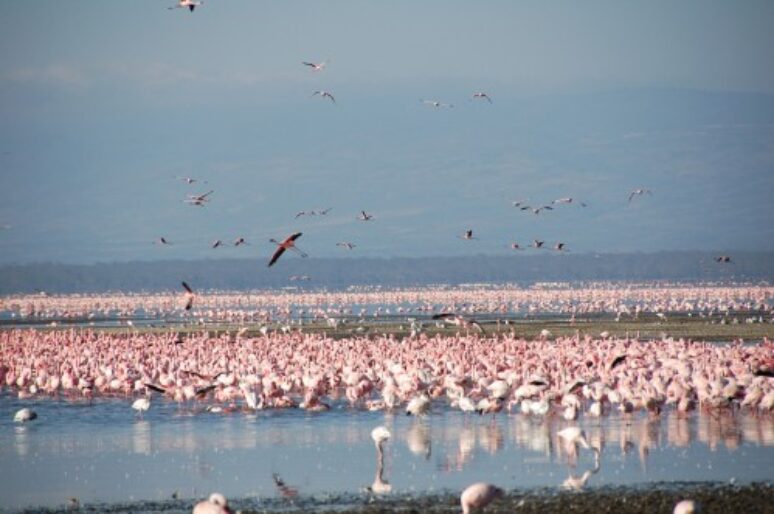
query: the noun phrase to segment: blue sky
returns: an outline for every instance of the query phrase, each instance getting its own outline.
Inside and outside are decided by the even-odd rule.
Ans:
[[[504,254],[513,240],[528,245],[534,238],[565,242],[571,251],[774,250],[774,70],[769,59],[774,45],[772,2],[362,2],[271,2],[211,0],[195,12],[166,9],[171,0],[73,3],[61,8],[45,2],[0,2],[0,256],[0,263],[42,261],[84,262],[144,259],[267,256],[272,250],[266,239],[304,231],[300,245],[313,256],[376,256]],[[538,205],[566,195],[589,203],[586,209],[571,204],[540,215],[521,213],[510,205],[515,199]],[[211,202],[203,209],[183,204],[185,195],[215,189]],[[252,243],[248,247],[210,249],[213,239],[233,240],[240,235]],[[334,207],[327,216],[293,218],[297,211]],[[654,195],[627,202],[629,190],[650,187]],[[314,73],[300,62],[331,60],[324,72]],[[454,109],[432,109],[421,98],[453,103]],[[491,94],[494,104],[470,100],[478,89]],[[338,103],[309,95],[319,89],[331,90]],[[188,186],[174,177],[193,176],[209,182]],[[362,208],[375,215],[367,224],[354,219]],[[466,242],[457,237],[470,227],[480,239]],[[334,243],[352,240],[358,247],[347,253]],[[151,243],[161,235],[176,244],[167,248]]]

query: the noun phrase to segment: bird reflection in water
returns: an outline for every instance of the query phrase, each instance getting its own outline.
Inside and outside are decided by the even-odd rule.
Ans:
[[[465,426],[460,429],[459,436],[458,449],[454,456],[448,456],[438,467],[439,470],[445,472],[462,471],[472,458],[474,453],[476,442],[475,428],[469,426]]]
[[[14,426],[14,446],[19,457],[26,457],[29,453],[28,426]]]
[[[576,426],[571,426],[557,432],[557,436],[560,442],[559,447],[567,457],[568,466],[573,467],[577,466],[578,460],[578,447],[580,446],[593,452],[595,456],[595,460],[599,458],[600,450],[590,445],[586,438],[585,432]]]
[[[431,456],[431,445],[430,428],[426,421],[418,418],[414,420],[414,421],[406,434],[406,439],[409,450],[414,454],[423,456],[427,461]]]
[[[577,477],[573,475],[570,470],[570,475],[562,484],[562,488],[571,490],[580,491],[585,487],[589,479],[600,470],[600,454],[597,452],[594,453],[594,466],[592,469],[585,471],[582,475]]]
[[[146,420],[141,419],[132,424],[132,449],[134,454],[151,455],[151,446],[152,448],[150,423]]]
[[[491,424],[486,426],[480,427],[479,438],[479,445],[490,454],[493,455],[502,450],[504,446],[504,437],[502,429],[499,424]]]

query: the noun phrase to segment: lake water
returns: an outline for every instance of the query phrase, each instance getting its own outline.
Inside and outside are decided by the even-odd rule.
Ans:
[[[8,393],[0,394],[0,510],[11,511],[37,506],[63,507],[71,497],[83,504],[170,500],[174,497],[199,499],[216,490],[231,498],[250,498],[254,504],[271,503],[296,491],[300,498],[324,498],[342,494],[356,499],[366,496],[376,477],[376,450],[370,434],[374,427],[384,424],[393,434],[386,445],[381,490],[391,489],[389,494],[428,494],[447,490],[458,491],[475,481],[490,481],[505,488],[560,487],[571,475],[579,481],[588,470],[585,488],[670,481],[705,481],[747,483],[774,479],[774,417],[736,413],[696,414],[684,419],[671,412],[651,420],[644,413],[627,419],[615,413],[601,420],[588,418],[573,422],[502,413],[496,416],[465,415],[437,403],[432,414],[424,418],[352,410],[338,403],[328,413],[312,414],[299,410],[217,413],[156,399],[143,418],[138,418],[127,400],[98,400],[94,404],[45,399],[23,401]],[[602,449],[598,469],[592,452],[579,447],[576,456],[555,434],[571,424],[583,428],[591,445]],[[30,405],[40,418],[22,425],[12,421],[15,410]],[[274,484],[273,474],[279,475],[289,488],[282,490]]]

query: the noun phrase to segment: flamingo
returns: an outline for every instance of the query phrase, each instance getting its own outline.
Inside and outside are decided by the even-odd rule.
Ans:
[[[373,493],[382,494],[391,492],[392,486],[384,479],[383,474],[384,463],[383,446],[390,438],[391,434],[387,428],[383,426],[378,426],[372,430],[371,435],[376,447],[377,453],[377,469],[373,484],[369,488]]]
[[[167,8],[171,10],[179,8],[188,8],[190,12],[193,12],[197,6],[200,6],[204,4],[204,1],[184,0],[179,0],[177,5],[171,6]]]
[[[330,92],[321,90],[319,90],[314,92],[311,96],[312,97],[319,95],[323,98],[329,98],[335,105],[336,101],[334,97]]]
[[[378,426],[371,431],[371,436],[376,446],[379,455],[381,456],[383,451],[382,445],[391,437],[391,434],[387,428],[383,426]]]
[[[344,241],[345,242],[340,242],[336,243],[336,246],[342,247],[348,249],[348,250],[352,250],[356,245],[350,242]]]
[[[211,246],[213,249],[218,248],[218,247],[223,245],[223,242],[220,240],[215,240],[211,245]]]
[[[147,397],[140,398],[136,400],[132,403],[131,407],[138,412],[139,417],[141,417],[145,411],[149,410],[150,406],[150,398],[146,396]]]
[[[173,244],[164,237],[162,236],[163,237],[159,237],[157,241],[153,242],[155,243],[163,245],[171,245]]]
[[[470,514],[473,510],[482,509],[496,499],[501,498],[505,495],[504,490],[491,484],[485,483],[476,483],[465,489],[461,495],[460,500],[463,514]]]
[[[195,295],[195,294],[191,287],[183,280],[181,283],[186,292],[184,296],[185,300],[186,300],[185,305],[185,310],[190,311],[192,307]]]
[[[675,505],[673,512],[673,514],[697,514],[701,512],[700,506],[697,501],[691,500],[682,500]]]
[[[473,94],[473,98],[486,99],[491,105],[492,101],[491,98],[484,92],[477,92]]]
[[[176,177],[180,180],[190,185],[194,183],[199,181],[200,180],[192,177]],[[207,184],[207,181],[203,181],[203,183]]]
[[[432,316],[431,319],[436,320],[441,320],[446,323],[449,323],[462,328],[468,329],[472,326],[482,333],[486,333],[481,325],[475,319],[469,319],[454,313],[440,313]]]
[[[194,507],[192,514],[229,514],[233,511],[229,509],[226,498],[220,493],[212,493],[208,500],[197,503]]]
[[[187,195],[185,202],[191,205],[202,206],[206,203],[210,201],[209,196],[215,192],[213,189],[205,193],[196,195]]]
[[[278,473],[273,473],[272,476],[274,483],[278,490],[281,495],[285,498],[291,499],[298,496],[298,489],[294,487],[287,485]]]
[[[14,421],[23,423],[29,421],[33,420],[37,418],[37,413],[29,408],[23,408],[16,412],[14,416]]]
[[[320,63],[307,62],[305,61],[301,63],[311,68],[312,70],[313,71],[318,72],[323,71],[323,70],[329,61],[327,60]]]
[[[270,239],[270,242],[276,243],[277,248],[273,254],[267,266],[271,267],[287,249],[291,249],[300,253],[301,257],[308,257],[305,253],[300,251],[295,245],[295,241],[303,234],[299,232],[288,236],[283,242],[279,242],[274,239]]]
[[[645,194],[647,194],[652,195],[652,191],[649,189],[641,188],[637,188],[639,189],[634,189],[630,194],[627,201],[631,202],[634,197],[637,196],[641,196]]]
[[[359,220],[364,221],[368,221],[374,218],[372,214],[365,213],[367,212],[363,210],[358,217]]]
[[[431,100],[420,100],[422,103],[436,108],[452,108],[455,106],[452,104],[448,104],[437,101]]]
[[[541,211],[546,210],[553,210],[553,207],[549,205],[544,205],[537,208],[533,208],[532,210],[533,214],[538,215],[539,215]]]
[[[431,403],[429,398],[426,394],[422,393],[422,394],[411,399],[408,404],[406,410],[406,415],[413,415],[415,416],[424,415],[428,413],[430,409]]]
[[[722,255],[715,258],[715,261],[719,263],[731,263],[733,262],[730,257],[726,255]]]
[[[469,240],[478,239],[473,236],[473,230],[471,229],[467,229],[460,238],[465,240]]]

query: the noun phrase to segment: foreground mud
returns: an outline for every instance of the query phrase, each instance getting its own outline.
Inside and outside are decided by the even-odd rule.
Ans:
[[[636,513],[671,514],[676,503],[684,499],[693,499],[701,504],[703,514],[762,513],[774,513],[774,488],[770,482],[739,486],[724,484],[702,483],[670,484],[664,483],[644,485],[640,487],[606,487],[580,491],[558,491],[554,489],[511,490],[505,498],[487,507],[484,512],[491,514],[519,513],[632,514]],[[237,499],[230,502],[231,510],[245,514],[301,512],[311,512],[319,514],[348,513],[372,514],[397,512],[406,513],[460,513],[459,496],[450,492],[437,495],[409,496],[393,495],[384,497],[333,495],[284,499],[273,498],[261,499],[255,498]],[[19,512],[30,513],[70,513],[77,512],[166,514],[191,513],[195,500],[171,500],[164,502],[141,502],[122,504],[71,505],[57,509],[30,509]]]

